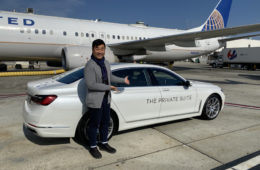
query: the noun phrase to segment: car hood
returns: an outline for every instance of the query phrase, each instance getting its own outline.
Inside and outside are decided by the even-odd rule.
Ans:
[[[190,81],[192,85],[192,86],[196,87],[205,88],[216,88],[220,89],[220,87],[218,87],[218,86],[211,83],[202,82],[198,81]]]

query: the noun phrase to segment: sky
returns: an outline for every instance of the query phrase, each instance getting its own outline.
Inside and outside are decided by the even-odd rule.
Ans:
[[[0,10],[7,11],[11,11],[15,9],[18,12],[25,12],[27,7],[34,8],[35,14],[40,14],[52,16],[57,16],[82,19],[100,19],[103,21],[129,24],[134,23],[137,21],[142,21],[150,26],[167,28],[188,29],[202,25],[208,17],[217,4],[219,0],[0,0]],[[230,27],[252,24],[260,23],[260,0],[233,0],[228,25]],[[260,40],[260,37],[256,38]]]

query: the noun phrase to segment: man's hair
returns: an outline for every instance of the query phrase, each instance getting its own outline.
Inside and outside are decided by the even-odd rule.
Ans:
[[[100,39],[97,39],[93,41],[92,45],[92,49],[93,49],[98,46],[103,44],[106,48],[105,42],[104,41]]]

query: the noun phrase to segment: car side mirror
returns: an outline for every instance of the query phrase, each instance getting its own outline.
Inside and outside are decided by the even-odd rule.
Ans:
[[[186,80],[184,83],[184,86],[189,87],[192,85],[190,81]]]

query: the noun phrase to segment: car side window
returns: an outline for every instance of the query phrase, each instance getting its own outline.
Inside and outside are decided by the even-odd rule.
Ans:
[[[164,86],[178,86],[183,85],[184,81],[179,77],[176,75],[174,75],[174,74],[164,70],[158,69],[150,69],[150,71],[152,74],[153,80],[154,78],[154,83],[155,85]]]
[[[127,85],[123,83],[115,83],[111,82],[112,84],[113,85],[117,87],[135,87],[148,86],[147,76],[146,71],[145,69],[138,69],[134,68],[132,69],[124,69],[116,71],[115,70],[112,74],[118,77],[124,78],[124,77],[128,76],[129,82],[130,80],[130,85]]]

